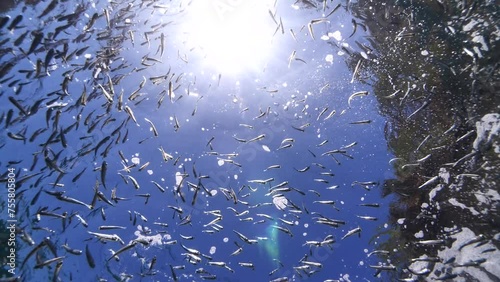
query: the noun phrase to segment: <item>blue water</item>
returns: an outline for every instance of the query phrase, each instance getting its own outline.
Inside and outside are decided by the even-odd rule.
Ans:
[[[57,154],[60,150],[59,164],[66,173],[59,182],[64,188],[51,187],[58,175],[47,168],[41,153],[34,169],[30,172],[33,156],[54,130],[51,119],[48,129],[32,142],[17,141],[4,136],[1,163],[6,170],[8,160],[23,160],[15,166],[21,176],[41,171],[44,176],[37,188],[32,187],[38,178],[31,179],[17,191],[25,191],[18,200],[19,225],[32,236],[36,244],[48,236],[65,258],[59,277],[61,281],[97,281],[99,277],[113,282],[112,274],[126,273],[134,276],[130,281],[174,281],[169,266],[185,265],[185,269],[175,271],[178,281],[201,281],[195,269],[202,268],[217,276],[217,281],[265,281],[283,277],[298,281],[322,281],[326,279],[341,279],[353,281],[374,280],[375,270],[368,265],[378,265],[378,258],[366,254],[376,249],[380,239],[374,235],[387,228],[388,199],[381,199],[379,185],[372,186],[370,191],[351,184],[355,181],[375,181],[379,183],[393,176],[388,162],[391,157],[384,140],[384,120],[380,115],[368,79],[351,81],[354,72],[346,64],[348,56],[332,45],[346,44],[356,52],[362,51],[353,43],[366,37],[361,28],[351,39],[351,18],[343,6],[328,18],[329,22],[314,25],[315,40],[308,33],[307,24],[313,19],[322,17],[337,5],[329,4],[325,13],[320,9],[295,9],[283,1],[271,8],[284,21],[285,33],[278,31],[271,41],[270,53],[258,67],[242,68],[234,72],[225,72],[216,65],[206,65],[203,47],[191,49],[181,39],[183,22],[189,18],[189,5],[179,11],[177,3],[162,3],[170,7],[166,13],[138,1],[131,2],[134,8],[121,20],[117,12],[126,4],[117,4],[114,8],[103,0],[88,6],[75,25],[60,33],[57,39],[67,38],[70,51],[89,46],[81,56],[64,63],[60,58],[52,59],[50,75],[34,79],[17,96],[12,88],[2,85],[2,114],[12,108],[18,117],[18,111],[6,98],[12,95],[26,106],[46,96],[52,91],[60,91],[64,72],[75,70],[68,89],[70,96],[62,96],[58,102],[67,103],[62,109],[59,127],[66,128],[75,122],[77,114],[81,114],[80,126],[66,134],[67,149],[58,141],[47,146]],[[21,27],[10,33],[3,28],[2,38],[9,38],[8,47],[26,29],[42,29],[46,35],[62,24],[53,18],[57,13],[68,14],[75,3],[68,1],[41,19],[36,19],[48,2],[29,7],[22,4],[6,13],[13,17],[25,9]],[[127,28],[113,30],[113,34],[125,40],[113,47],[120,55],[111,62],[111,68],[94,76],[96,69],[77,69],[86,62],[83,54],[90,54],[92,62],[107,43],[95,39],[98,33],[107,29],[103,8],[107,9],[118,27],[128,18]],[[119,254],[120,261],[107,261],[111,256],[109,249],[117,250],[123,246],[116,242],[100,243],[86,231],[120,235],[126,244],[136,239],[139,225],[162,237],[160,243],[146,247],[139,244],[132,250]],[[66,195],[90,204],[96,179],[100,183],[99,188],[109,200],[113,187],[119,197],[128,198],[112,207],[100,201],[92,211],[78,205],[59,201],[43,192],[35,205],[28,204],[39,190],[65,190]],[[283,194],[301,209],[301,214],[278,210],[272,203],[272,196],[265,196],[270,187],[284,181],[305,193],[290,192]],[[219,192],[211,198],[201,189],[195,204],[191,205],[193,193],[184,181],[181,190],[187,202],[173,193],[176,173],[188,173],[187,181],[198,184],[193,172],[194,165],[198,174],[211,177],[200,180],[207,189]],[[27,40],[20,46],[13,47],[15,55],[5,55],[2,62],[19,59],[10,74],[29,82],[17,70],[32,69],[37,59],[45,59],[45,50],[24,57],[18,49],[28,50],[31,42]],[[120,142],[115,135],[95,153],[78,157],[80,147],[92,142],[89,149],[114,131],[129,116],[123,111],[118,111],[116,104],[122,90],[124,104],[132,109],[139,126],[130,120],[120,129]],[[26,128],[26,137],[37,129],[45,127],[46,104],[42,103],[38,113],[2,129],[3,135]],[[37,223],[33,215],[43,205],[57,213],[80,214],[89,224],[87,229],[74,218],[63,228],[60,219],[44,217]],[[42,281],[52,279],[54,268],[33,269],[36,260],[33,255],[18,273],[27,281]],[[228,265],[234,272],[207,264],[207,258],[195,266],[184,259],[181,243]],[[114,86],[114,101],[110,113],[106,114],[106,100],[97,84],[106,85],[106,73],[113,77],[124,74],[124,79]],[[170,68],[174,87],[180,85],[171,101],[167,94],[158,109],[159,92],[168,91],[168,81],[155,86],[149,78],[167,73]],[[239,190],[242,185],[249,185],[258,191],[244,190],[238,197],[249,205],[270,204],[253,208],[226,200],[219,188]],[[159,58],[157,51],[162,31],[166,37],[165,52],[160,62],[139,71],[143,55]],[[61,247],[64,243],[83,251],[87,244],[98,266],[90,269],[84,254],[77,256],[66,253]],[[93,13],[102,15],[96,22],[87,42],[75,43],[70,40],[81,33]],[[323,264],[311,277],[294,271],[306,253],[307,260]],[[213,234],[203,232],[215,217],[203,212],[220,209],[224,218],[219,222],[223,229]],[[139,157],[140,165],[151,162],[145,170],[131,169],[130,173],[124,171],[118,152],[122,151],[130,166],[132,157]],[[313,212],[347,223],[335,229],[316,223]],[[304,241],[323,239],[332,234],[337,242],[331,247],[309,248]],[[81,95],[85,85],[88,95],[96,89],[95,97],[84,106],[69,110]],[[296,223],[290,228],[293,237],[271,227],[278,222],[277,217]],[[147,81],[140,91],[146,99],[137,105],[126,99],[138,87],[144,77]],[[345,151],[350,157],[335,155],[339,163],[323,152],[340,148],[354,142],[358,143]],[[183,216],[191,215],[191,224],[179,226],[180,220],[168,205],[183,208]],[[150,48],[143,35],[152,24],[174,22],[150,35]],[[233,229],[250,238],[267,237],[252,246],[240,240]],[[33,247],[19,240],[18,256],[21,261]],[[107,163],[106,188],[102,186],[99,169],[104,159]],[[253,217],[253,221],[240,221],[229,208],[250,212],[241,218]],[[329,39],[330,44],[320,36],[340,30],[343,40]],[[100,225],[124,225],[125,230],[98,231]],[[158,259],[152,275],[142,276],[154,256]],[[368,96],[355,98],[349,108],[348,97],[357,91],[368,91]],[[275,220],[257,224],[257,212],[272,216]],[[284,138],[294,138],[293,147],[277,150]],[[234,138],[250,139],[265,133],[264,140],[247,143],[238,142]],[[138,218],[135,227],[128,217],[135,212],[145,216],[147,223]],[[140,185],[139,191],[119,175],[134,177]],[[270,185],[252,184],[248,180],[274,178]],[[342,240],[346,232],[360,226],[362,233]],[[288,58],[294,49],[305,63],[294,59],[288,68]],[[86,132],[99,114],[104,116],[93,132]],[[165,163],[159,150],[160,146],[174,157]],[[155,138],[145,117],[155,123],[159,136]],[[313,201],[334,200],[336,209]],[[360,203],[380,203],[381,208],[361,207]],[[237,262],[252,262],[255,270],[239,266]],[[238,256],[230,256],[237,248],[233,241],[244,248]],[[71,179],[85,167],[85,172],[75,184]],[[167,191],[162,194],[150,181],[160,183]],[[232,160],[241,166],[228,163],[218,164],[219,158]],[[366,221],[356,215],[377,217],[378,221]],[[41,255],[52,259],[52,254],[44,247]],[[125,30],[131,30],[135,36],[134,45]],[[270,272],[280,264],[274,258],[284,265],[270,277]],[[175,131],[173,117],[178,119],[181,128]],[[307,166],[311,168],[302,174],[294,170]],[[92,112],[90,124],[84,126],[84,119]],[[371,120],[370,124],[349,124],[361,120]],[[109,117],[117,119],[102,127],[104,120]],[[263,171],[269,166],[278,164],[282,168]],[[100,155],[112,141],[106,158]],[[297,42],[290,36],[289,29],[295,30]],[[147,203],[138,193],[151,195]],[[153,222],[168,223],[168,227],[155,226]],[[181,235],[194,236],[193,240],[182,240]],[[176,245],[164,245],[169,240],[178,240]],[[337,111],[329,120],[323,120],[333,110]],[[36,225],[53,231],[33,230]],[[100,208],[105,209],[106,221],[100,215]],[[240,54],[258,59],[260,54]],[[206,143],[213,137],[213,151]],[[333,63],[325,60],[328,54],[333,55]],[[178,57],[184,54],[189,58],[187,63]],[[124,69],[114,70],[120,63],[125,63]],[[233,158],[222,156],[229,153],[238,155]],[[310,123],[301,131],[294,128]],[[326,114],[316,118],[326,106]],[[54,47],[59,51],[63,51],[63,44]],[[262,118],[256,118],[261,112],[268,111]],[[209,254],[211,247],[216,247],[215,254]],[[330,191],[326,188],[335,185],[339,187]],[[324,140],[329,140],[324,146],[317,147]],[[320,192],[320,198],[308,189]],[[250,124],[253,130],[239,125]],[[334,176],[320,175],[330,171]],[[313,181],[320,178],[329,183]],[[128,140],[122,141],[128,130]]]

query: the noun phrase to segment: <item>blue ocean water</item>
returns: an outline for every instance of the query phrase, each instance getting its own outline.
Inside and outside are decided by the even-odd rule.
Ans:
[[[387,144],[388,122],[382,114],[373,85],[380,79],[362,65],[378,63],[374,52],[370,52],[369,30],[351,14],[349,1],[253,1],[130,1],[126,3],[103,1],[52,1],[20,4],[2,14],[7,23],[0,31],[3,44],[1,77],[2,147],[1,168],[16,168],[18,182],[27,176],[34,176],[17,186],[17,212],[19,234],[29,234],[33,241],[18,237],[16,276],[22,281],[199,281],[206,279],[221,281],[361,281],[390,280],[385,269],[380,274],[375,267],[395,267],[388,256],[373,254],[398,228],[388,216],[393,196],[382,197],[385,181],[396,177],[390,160],[395,157]],[[51,263],[48,268],[36,264],[59,256],[63,264]],[[80,255],[70,254],[62,245],[83,251]],[[107,235],[116,235],[122,240],[98,240]],[[114,258],[113,253],[130,244],[134,244]],[[325,219],[337,220],[337,226],[325,225]],[[18,25],[11,24],[18,15],[23,15]],[[27,31],[26,40],[15,41]],[[44,35],[36,44],[37,32]],[[77,220],[80,215],[89,226]]]

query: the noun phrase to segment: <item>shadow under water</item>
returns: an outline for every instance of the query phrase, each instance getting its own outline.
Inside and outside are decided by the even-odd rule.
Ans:
[[[371,34],[370,44],[365,50],[374,57],[366,60],[359,56],[363,63],[358,73],[371,73],[376,77],[374,81],[365,80],[373,85],[382,113],[387,119],[385,130],[388,145],[396,157],[391,160],[397,177],[385,181],[382,194],[396,196],[390,207],[391,230],[380,232],[390,236],[379,248],[390,252],[381,256],[397,271],[392,278],[406,281],[435,280],[480,281],[499,281],[500,212],[499,178],[500,164],[500,95],[500,72],[499,67],[500,45],[500,9],[497,1],[360,1],[352,5],[353,14],[362,20]]]

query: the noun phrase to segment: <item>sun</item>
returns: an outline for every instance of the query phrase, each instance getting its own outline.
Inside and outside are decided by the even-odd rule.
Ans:
[[[270,15],[274,1],[270,0],[258,0],[254,1],[238,0],[205,0],[201,1],[193,1],[187,9],[186,17],[183,21],[182,29],[186,36],[186,43],[201,52],[201,63],[206,67],[214,68],[221,73],[229,73],[233,74],[244,71],[257,70],[264,67],[267,59],[271,56],[273,34],[277,26]]]

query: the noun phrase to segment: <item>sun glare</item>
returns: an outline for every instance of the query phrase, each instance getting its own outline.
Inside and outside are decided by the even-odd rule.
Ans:
[[[211,67],[222,73],[236,73],[246,70],[263,68],[271,52],[272,36],[277,26],[269,14],[274,0],[258,0],[254,1],[240,0],[204,0],[202,1],[193,1],[189,8],[183,29],[187,37],[187,44],[201,52],[202,64],[207,67]]]

